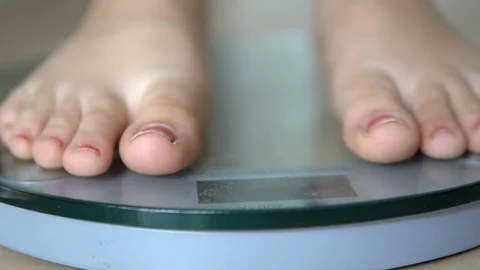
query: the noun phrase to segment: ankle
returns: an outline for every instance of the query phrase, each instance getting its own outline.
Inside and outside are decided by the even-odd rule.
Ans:
[[[419,17],[429,17],[438,15],[433,0],[405,0],[401,1],[393,0],[319,0],[317,9],[322,25],[336,25],[336,29],[339,25],[346,24],[351,25],[352,23],[373,27],[377,27],[385,24],[400,17],[409,19]]]
[[[109,26],[113,24],[121,24],[139,22],[155,22],[159,21],[163,23],[179,25],[183,25],[189,27],[201,25],[206,8],[206,0],[198,0],[194,1],[186,0],[125,0],[112,3],[111,1],[95,0],[92,3],[88,11],[85,15],[83,26],[90,26],[100,28],[105,25]]]
[[[406,34],[422,31],[421,26],[429,25],[428,29],[426,29],[424,34],[430,36],[435,35],[434,26],[441,26],[437,29],[444,29],[449,26],[436,9],[433,1],[427,0],[407,0],[403,1],[389,0],[320,0],[318,5],[319,21],[319,26],[320,30],[326,39],[343,39],[350,40],[354,38],[382,36],[386,35],[391,36]]]

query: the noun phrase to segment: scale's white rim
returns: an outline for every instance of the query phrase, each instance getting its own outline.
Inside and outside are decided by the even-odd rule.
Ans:
[[[203,232],[170,231],[121,226],[83,221],[44,214],[0,203],[0,213],[3,217],[0,227],[0,245],[31,256],[50,261],[83,269],[142,270],[156,270],[160,269],[177,270],[242,270],[249,269],[276,270],[289,270],[296,269],[307,270],[330,269],[355,270],[390,269],[420,263],[455,254],[476,247],[480,245],[480,200],[466,205],[426,214],[377,222],[307,229],[275,231]]]

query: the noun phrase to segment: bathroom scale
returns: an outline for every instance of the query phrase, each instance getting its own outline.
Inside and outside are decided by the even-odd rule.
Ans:
[[[386,165],[373,164],[356,158],[343,144],[340,125],[330,113],[326,91],[328,83],[316,58],[312,56],[316,48],[311,33],[303,28],[240,37],[216,38],[212,44],[211,64],[213,70],[211,118],[206,138],[204,153],[194,165],[176,174],[156,177],[140,175],[127,170],[119,158],[115,159],[110,170],[101,176],[88,178],[74,177],[62,170],[44,170],[30,161],[17,160],[3,147],[0,154],[0,245],[24,254],[49,261],[82,269],[150,270],[226,270],[260,269],[265,270],[313,270],[324,269],[354,270],[391,269],[426,262],[475,248],[480,245],[480,157],[469,155],[450,161],[433,160],[420,155],[401,163]],[[23,66],[0,73],[0,90],[4,94],[27,75],[39,62],[33,61]]]

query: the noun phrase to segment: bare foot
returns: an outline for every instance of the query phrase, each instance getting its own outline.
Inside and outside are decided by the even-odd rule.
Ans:
[[[121,158],[130,169],[143,174],[167,174],[176,172],[191,164],[200,153],[208,92],[203,37],[203,21],[204,1],[176,0],[129,0],[116,3],[112,1],[95,1],[81,28],[20,85],[13,90],[0,109],[0,128],[3,142],[17,158],[32,159],[45,168],[64,168],[73,175],[92,176],[105,172],[111,164],[117,146],[119,146]]]
[[[324,37],[323,43],[332,85],[331,95],[335,111],[342,120],[346,145],[359,156],[370,161],[382,163],[398,162],[410,158],[420,149],[424,154],[433,158],[446,159],[460,157],[465,151],[480,152],[480,54],[445,21],[437,12],[432,2],[415,0],[322,0],[319,6]]]

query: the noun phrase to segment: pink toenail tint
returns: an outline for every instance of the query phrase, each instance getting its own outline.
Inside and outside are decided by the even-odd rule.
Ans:
[[[402,123],[403,122],[399,119],[389,115],[382,114],[372,119],[367,125],[367,132],[372,128],[389,123],[394,122],[398,123]]]
[[[48,139],[56,144],[59,148],[63,148],[64,147],[64,143],[57,137],[51,136],[53,137],[49,137]]]
[[[91,145],[85,144],[81,144],[83,145],[78,146],[76,150],[79,151],[88,151],[94,153],[98,158],[100,155],[100,150],[97,148]]]
[[[440,135],[444,134],[447,135],[453,135],[453,131],[448,128],[444,127],[440,128],[438,128],[431,132],[430,137],[432,139],[437,136]]]
[[[15,136],[17,139],[24,140],[28,141],[31,140],[32,137],[26,134],[22,133],[20,134],[18,134]]]
[[[161,124],[151,124],[146,126],[141,129],[132,137],[130,141],[132,141],[137,138],[143,135],[148,134],[155,134],[163,136],[170,140],[170,142],[175,143],[177,139],[175,133],[172,128],[168,127],[167,125]]]

